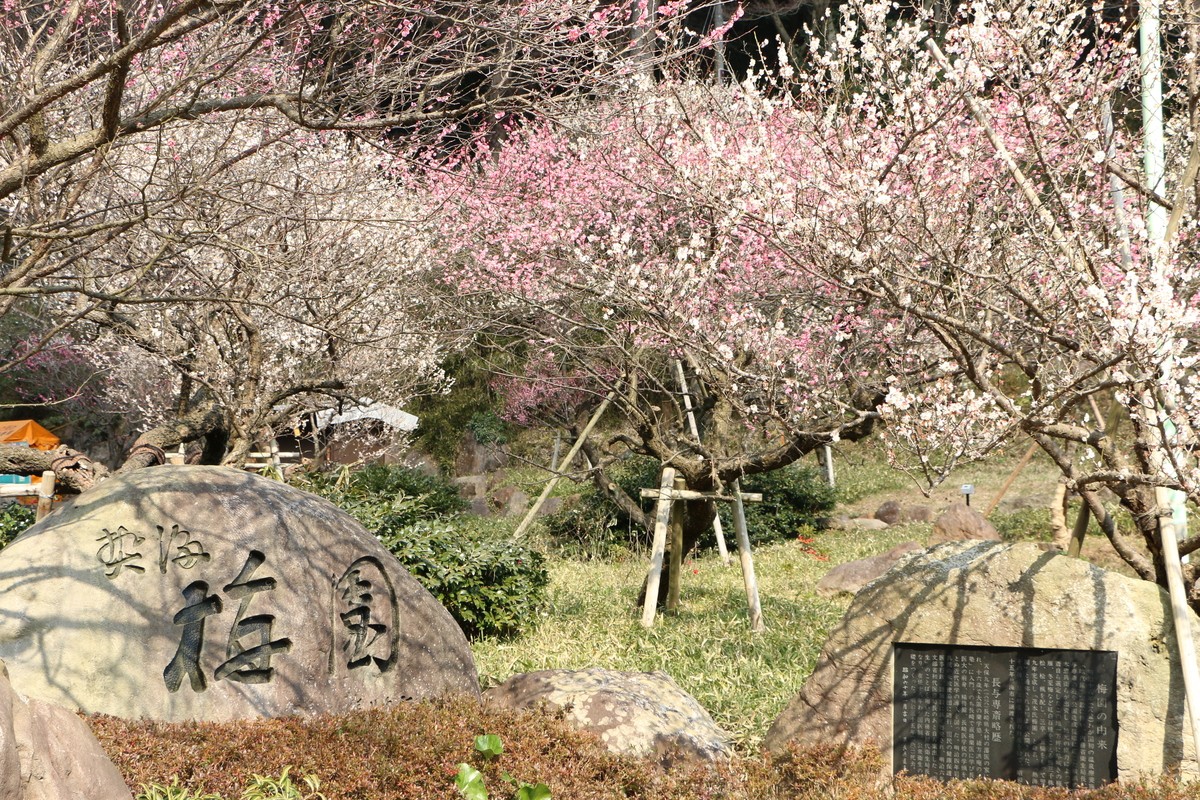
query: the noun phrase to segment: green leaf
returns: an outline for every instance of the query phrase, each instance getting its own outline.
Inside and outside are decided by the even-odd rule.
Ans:
[[[455,780],[455,785],[461,795],[467,800],[488,800],[488,795],[482,774],[476,769],[465,763],[460,763]]]
[[[549,787],[545,784],[541,783],[534,785],[523,783],[518,790],[513,800],[551,800],[551,795]]]
[[[475,749],[489,759],[500,755],[503,751],[503,746],[500,736],[495,734],[479,735],[475,739]]]

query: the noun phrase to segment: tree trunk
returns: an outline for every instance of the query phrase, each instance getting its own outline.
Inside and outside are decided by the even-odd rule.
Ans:
[[[117,473],[122,474],[141,468],[165,464],[165,450],[207,436],[214,431],[225,428],[225,414],[214,399],[205,395],[192,405],[192,410],[177,420],[163,424],[140,435],[131,448]]]
[[[86,491],[107,475],[108,471],[103,465],[95,463],[84,453],[62,446],[50,451],[44,451],[26,447],[5,444],[0,446],[0,473],[24,475],[38,475],[47,470],[54,471],[58,488],[78,492]]]

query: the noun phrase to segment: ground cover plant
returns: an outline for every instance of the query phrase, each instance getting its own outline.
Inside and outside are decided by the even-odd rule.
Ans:
[[[554,799],[565,800],[831,800],[873,800],[887,790],[880,780],[879,752],[824,748],[794,749],[775,758],[735,756],[730,762],[711,765],[684,764],[665,772],[648,761],[609,754],[595,736],[572,729],[560,719],[544,712],[516,712],[488,707],[465,697],[367,711],[341,717],[294,718],[235,723],[161,723],[94,716],[89,722],[133,789],[141,788],[148,799],[238,800],[249,786],[282,783],[276,776],[289,777],[299,794],[259,794],[259,798],[309,797],[312,790],[305,777],[318,779],[320,793],[329,800],[456,800],[462,796],[455,785],[461,764],[470,763],[488,787],[505,787],[504,774],[519,775],[522,782],[544,783]],[[1079,793],[986,781],[943,783],[904,776],[893,783],[897,800],[1181,800],[1195,795],[1171,778]],[[503,753],[483,759],[475,744],[480,736],[499,736]],[[175,789],[156,797],[144,789],[155,785]]]

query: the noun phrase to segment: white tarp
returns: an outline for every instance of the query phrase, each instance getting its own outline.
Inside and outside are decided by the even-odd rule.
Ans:
[[[332,425],[368,418],[380,420],[392,427],[409,433],[416,429],[419,421],[416,416],[397,408],[381,403],[372,402],[365,399],[360,401],[360,405],[340,412],[335,409],[328,409],[316,413],[316,423],[319,430]]]

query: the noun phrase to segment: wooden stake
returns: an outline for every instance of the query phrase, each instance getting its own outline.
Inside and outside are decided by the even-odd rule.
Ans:
[[[697,442],[700,442],[700,435],[691,400],[690,393],[683,367],[680,359],[676,359],[677,374],[682,393],[685,410],[690,429]],[[719,554],[723,565],[727,567],[731,565],[731,559],[723,533],[723,527],[719,514],[715,514],[713,520],[713,526]]]
[[[53,471],[47,470],[42,473],[42,479],[39,487],[38,494],[39,498],[37,504],[35,519],[39,521],[49,514],[53,505],[53,499],[55,491],[56,475]]]
[[[652,545],[651,561],[647,577],[645,598],[641,624],[647,628],[653,627],[661,578],[661,573],[672,504],[671,491],[673,487],[675,475],[674,468],[664,467],[662,472]]]
[[[987,508],[983,515],[985,518],[990,516],[1009,489],[1017,477],[1028,463],[1038,448],[1038,444],[1034,443],[1030,447],[1005,482],[998,493],[993,499]]]
[[[550,479],[511,537],[515,540],[521,537],[557,483],[562,478],[562,473],[556,473]],[[613,396],[610,392],[593,415],[565,458],[564,463],[569,465],[575,457],[593,428],[607,408]]]
[[[734,522],[740,560],[747,597],[752,632],[762,632],[765,628],[761,608],[744,511],[744,505],[741,498],[740,482],[735,480],[731,485],[736,499],[734,505]]]
[[[677,613],[680,601],[683,541],[683,521],[685,510],[685,502],[675,497],[672,503],[670,525],[671,546],[668,579],[669,584],[666,611],[673,614]],[[684,479],[676,477],[673,482],[673,490],[681,490],[687,488]]]

